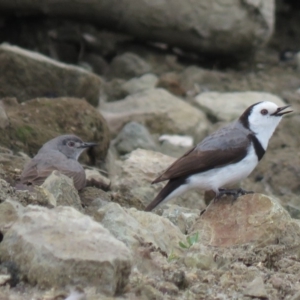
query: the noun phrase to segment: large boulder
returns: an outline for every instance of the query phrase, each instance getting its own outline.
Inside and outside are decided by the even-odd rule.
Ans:
[[[72,133],[77,135],[85,141],[95,142],[99,142],[98,147],[93,147],[92,152],[93,158],[104,159],[108,149],[110,141],[109,131],[106,122],[98,110],[84,100],[73,98],[38,98],[19,104],[14,98],[4,98],[3,102],[9,122],[9,126],[4,129],[0,128],[1,141],[0,144],[14,150],[23,150],[31,156],[35,155],[44,143],[53,138],[61,134]]]
[[[226,247],[250,243],[256,243],[262,246],[270,245],[278,243],[291,244],[300,238],[300,228],[298,223],[291,219],[287,211],[281,206],[277,200],[262,194],[249,194],[239,198],[233,203],[230,197],[221,200],[215,203],[212,203],[200,217],[191,230],[192,234],[198,232],[202,244],[221,247]]]
[[[210,92],[205,92],[200,94],[195,98],[195,102],[199,107],[205,111],[214,119],[220,121],[231,121],[238,118],[249,106],[258,102],[264,101],[268,101],[273,102],[279,106],[287,105],[277,96],[273,95],[269,93],[261,92],[230,92],[226,93]]]
[[[96,287],[97,291],[112,295],[121,292],[128,282],[132,264],[130,251],[124,244],[113,237],[103,226],[70,207],[60,207],[49,209],[36,206],[27,206],[20,214],[20,218],[12,224],[7,224],[10,228],[5,234],[0,246],[0,261],[12,261],[18,266],[21,276],[26,278],[29,283],[43,288],[62,287],[69,285],[80,285],[86,287]]]
[[[118,162],[119,169],[111,176],[112,183],[111,186],[112,191],[121,194],[122,199],[138,199],[144,208],[150,203],[165,184],[165,182],[161,182],[153,185],[150,183],[163,172],[168,167],[174,162],[175,158],[156,152],[149,150],[137,149],[129,154],[127,158],[122,162]],[[192,208],[203,209],[205,205],[201,196],[198,192],[192,191],[170,201],[170,203],[176,203],[180,205]],[[135,207],[139,208],[141,207],[137,206]]]
[[[0,47],[0,81],[1,83],[0,98],[7,97],[15,97],[21,102],[40,97],[69,97],[84,98],[94,106],[98,105],[102,83],[101,78],[96,75],[81,68],[61,63],[35,52],[25,50],[15,46],[11,46],[3,43]]]
[[[0,9],[3,14],[21,14],[32,15],[45,14],[52,17],[69,17],[73,19],[86,20],[95,24],[130,34],[144,40],[158,41],[193,51],[211,54],[224,54],[236,56],[244,52],[248,52],[267,42],[273,32],[274,24],[274,11],[275,5],[274,0],[242,0],[214,0],[210,1],[202,0],[187,1],[173,0],[166,0],[154,2],[149,0],[139,1],[126,0],[120,1],[100,0],[90,2],[88,6],[83,2],[79,2],[75,6],[72,0],[63,0],[58,3],[48,0],[42,2],[36,1],[24,0],[19,2],[0,1]]]
[[[184,235],[180,231],[178,227],[171,223],[168,219],[155,214],[136,210],[135,208],[122,208],[119,204],[113,203],[109,203],[96,211],[94,214],[94,218],[98,221],[114,235],[119,240],[125,243],[132,251],[137,252],[139,247],[144,244],[150,244],[169,255],[174,251],[178,253],[182,252],[179,246],[179,242],[185,239]]]
[[[197,140],[203,138],[207,132],[208,124],[208,120],[203,112],[171,94],[163,89],[152,89],[131,95],[120,101],[105,103],[101,106],[101,111],[106,119],[113,134],[119,131],[124,125],[130,121],[140,122],[144,124],[154,133],[165,134],[186,134],[194,136]]]

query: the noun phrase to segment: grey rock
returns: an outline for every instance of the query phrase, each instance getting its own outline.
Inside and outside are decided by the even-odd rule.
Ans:
[[[81,5],[75,6],[71,0],[61,0],[59,8],[48,0],[42,3],[38,1],[33,3],[29,0],[24,0],[12,5],[6,1],[1,2],[0,9],[4,15],[26,10],[27,15],[33,14],[35,15],[47,13],[48,17],[68,17],[74,19],[82,20],[132,35],[141,40],[157,41],[181,48],[191,50],[197,53],[207,53],[211,55],[223,55],[230,54],[236,56],[242,53],[248,53],[267,42],[274,32],[275,0],[215,0],[211,1],[201,0],[188,2],[177,0],[168,0],[151,3],[147,1],[139,1],[125,0],[114,5],[106,0],[97,0],[83,10]]]
[[[74,186],[72,179],[62,174],[58,171],[53,171],[52,173],[45,181],[40,188],[46,189],[45,194],[48,194],[49,204],[54,207],[59,206],[71,206],[79,211],[83,211],[81,204],[80,198],[78,192]]]
[[[95,287],[99,291],[111,296],[121,291],[128,282],[129,275],[131,271],[131,253],[123,243],[117,240],[104,228],[98,223],[70,207],[60,207],[49,209],[36,206],[27,206],[20,217],[10,228],[6,233],[0,245],[0,255],[1,261],[13,261],[18,267],[22,275],[26,277],[29,283],[36,284],[41,288],[64,287],[68,285],[80,285],[86,287]]]
[[[123,155],[129,153],[138,148],[149,150],[154,150],[157,148],[153,138],[146,127],[136,122],[131,122],[126,124],[118,135],[114,141],[114,144],[119,154]]]
[[[151,183],[160,173],[174,162],[175,158],[170,157],[154,151],[138,149],[129,154],[125,160],[119,163],[119,169],[111,176],[112,184],[112,190],[116,192],[120,192],[123,198],[131,199],[136,198],[140,199],[144,206],[148,205],[162,188],[165,183],[163,182],[151,185]],[[204,209],[205,205],[203,201],[203,197],[200,196],[198,192],[195,191],[189,192],[180,197],[173,199],[172,203],[191,208]]]
[[[261,92],[238,92],[228,93],[208,92],[199,94],[195,99],[195,102],[198,106],[216,119],[220,121],[231,121],[238,118],[244,110],[253,104],[262,101],[269,101],[273,102],[279,106],[282,106],[286,105],[280,98],[276,96],[269,93]]]
[[[133,78],[123,84],[122,89],[127,92],[127,94],[133,94],[149,89],[155,88],[158,82],[158,77],[153,74],[146,74],[138,78]]]
[[[81,99],[64,97],[65,98],[39,98],[30,100],[19,104],[15,98],[4,98],[3,101],[7,115],[10,121],[10,130],[0,129],[1,145],[8,147],[6,148],[22,151],[32,156],[36,155],[41,146],[47,141],[62,134],[71,133],[77,135],[83,139],[95,142],[99,142],[98,145],[91,150],[90,156],[101,161],[105,158],[110,142],[110,136],[109,129],[104,118],[99,111],[85,100]],[[80,160],[88,163],[87,153],[83,153]]]
[[[16,97],[21,102],[29,100],[38,97],[62,97],[66,96],[71,97],[84,98],[92,105],[97,106],[99,101],[100,91],[102,86],[102,82],[101,78],[92,73],[88,72],[81,68],[60,63],[35,52],[24,50],[18,47],[5,44],[1,44],[0,49],[0,77],[1,85],[0,98],[5,97]]]
[[[117,78],[113,78],[113,79],[107,82],[105,82],[101,93],[100,99],[100,103],[109,102],[120,100],[127,96],[128,96],[128,92],[123,89],[123,85],[127,82],[123,79]]]
[[[7,115],[5,111],[5,108],[2,101],[0,101],[0,128],[3,129],[7,128],[9,124],[9,120]]]
[[[151,66],[145,61],[137,55],[133,53],[128,52],[121,55],[115,57],[112,62],[110,68],[110,77],[115,77],[127,79],[134,77],[140,76],[147,73],[151,72]]]
[[[196,209],[191,209],[172,204],[166,204],[164,209],[162,209],[162,216],[170,220],[174,225],[178,226],[181,231],[183,234],[187,234],[190,230],[197,219],[200,215],[200,210]],[[160,211],[158,211],[158,214],[160,214]]]
[[[203,112],[171,94],[163,89],[152,89],[129,96],[122,100],[110,103],[106,103],[101,106],[101,112],[107,121],[112,133],[119,132],[124,125],[130,121],[135,121],[146,125],[151,133],[168,134],[175,134],[192,135],[196,140],[200,140],[206,135],[209,124],[208,120]]]
[[[268,298],[268,294],[265,288],[264,282],[262,277],[261,276],[257,276],[259,277],[254,278],[254,280],[249,283],[246,287],[243,293],[244,293],[244,295],[253,297],[262,298]]]
[[[101,223],[106,228],[119,240],[125,243],[133,252],[137,252],[138,248],[143,244],[149,243],[156,247],[158,247],[163,251],[169,254],[173,251],[180,253],[182,249],[179,247],[178,243],[186,238],[184,236],[180,231],[178,227],[173,224],[166,218],[154,214],[136,210],[135,208],[126,209],[115,203],[109,203],[97,211],[94,215],[94,219]]]

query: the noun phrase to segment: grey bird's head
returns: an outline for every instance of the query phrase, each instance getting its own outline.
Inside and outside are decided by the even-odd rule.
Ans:
[[[39,151],[39,153],[46,151],[55,150],[60,152],[70,159],[78,160],[78,159],[82,152],[86,149],[97,145],[97,143],[89,142],[84,142],[78,137],[74,135],[63,135],[55,138],[51,140],[44,144],[42,148]]]

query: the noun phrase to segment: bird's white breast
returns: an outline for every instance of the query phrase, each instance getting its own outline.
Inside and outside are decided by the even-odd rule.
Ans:
[[[247,177],[251,173],[258,163],[258,159],[254,149],[253,145],[251,145],[245,158],[238,162],[233,164],[228,165],[223,167],[212,169],[208,171],[190,176],[187,180],[187,185],[191,188],[197,188],[207,190],[212,190],[216,191],[220,188],[227,185],[235,183]]]

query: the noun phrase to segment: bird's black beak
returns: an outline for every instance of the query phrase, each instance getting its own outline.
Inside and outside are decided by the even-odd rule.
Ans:
[[[95,146],[99,145],[97,144],[99,143],[87,142],[83,142],[80,146],[79,148],[89,148]]]
[[[287,114],[293,112],[292,110],[284,111],[282,111],[289,107],[291,106],[289,105],[285,106],[276,108],[278,109],[274,112],[276,113],[271,114],[271,116],[278,116],[280,117],[284,115],[285,114]]]

